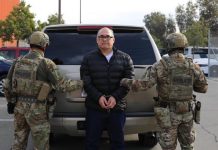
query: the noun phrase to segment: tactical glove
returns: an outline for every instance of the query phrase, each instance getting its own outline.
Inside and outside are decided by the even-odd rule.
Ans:
[[[8,114],[13,114],[14,113],[15,103],[8,102],[7,106],[7,110]]]
[[[139,80],[133,80],[132,84],[131,89],[133,92],[139,92],[137,91],[141,88],[139,87],[143,87],[142,86]]]
[[[126,87],[130,89],[134,92],[137,92],[141,85],[139,80],[129,79],[125,78],[121,80],[120,85]]]
[[[120,82],[120,86],[125,86],[123,87],[131,88],[133,80],[131,79],[123,78]]]

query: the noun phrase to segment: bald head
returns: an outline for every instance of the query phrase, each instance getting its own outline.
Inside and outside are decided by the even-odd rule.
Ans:
[[[97,34],[97,36],[101,35],[102,32],[108,32],[110,35],[111,36],[115,37],[114,36],[113,30],[107,27],[104,27],[100,29],[99,30]]]

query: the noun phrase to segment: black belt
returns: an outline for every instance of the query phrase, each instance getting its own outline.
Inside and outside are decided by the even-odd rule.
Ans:
[[[157,104],[159,107],[167,108],[167,107],[171,110],[169,111],[173,111],[174,112],[176,108],[176,102],[170,102],[162,101],[158,101]],[[191,106],[191,102],[189,102],[189,111],[193,110],[191,109],[192,107]],[[177,100],[177,102],[178,102],[178,101]]]

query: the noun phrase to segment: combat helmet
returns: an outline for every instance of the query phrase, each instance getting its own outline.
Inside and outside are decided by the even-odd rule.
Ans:
[[[45,47],[49,45],[49,39],[48,35],[40,31],[37,31],[33,33],[32,34],[29,39],[29,44],[44,48]]]
[[[168,35],[166,39],[167,43],[167,46],[168,52],[178,49],[183,49],[188,46],[188,42],[186,36],[184,34],[180,33],[172,33]]]

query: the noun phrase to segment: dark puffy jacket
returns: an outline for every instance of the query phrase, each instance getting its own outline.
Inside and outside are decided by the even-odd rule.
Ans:
[[[128,94],[129,89],[120,86],[120,80],[123,78],[133,78],[134,74],[133,62],[129,55],[114,48],[113,49],[113,55],[110,60],[110,62],[108,62],[106,58],[100,51],[101,50],[94,51],[90,53],[85,56],[81,65],[80,71],[81,77],[84,82],[84,87],[87,94],[86,103],[86,107],[101,110],[103,111],[98,102],[100,97],[103,95],[112,95],[116,100],[117,104],[112,111],[115,110],[125,110],[126,106],[126,100],[122,99]]]

